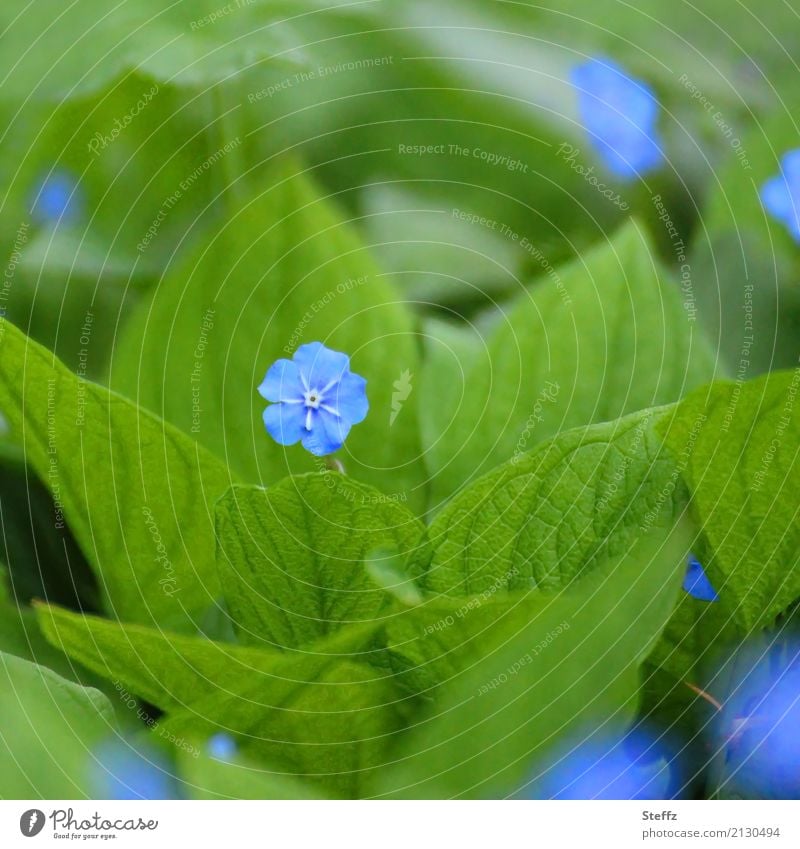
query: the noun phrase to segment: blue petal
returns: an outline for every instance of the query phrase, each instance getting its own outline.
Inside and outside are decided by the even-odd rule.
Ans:
[[[263,381],[258,388],[258,392],[267,400],[273,402],[293,400],[302,400],[304,396],[304,388],[301,381],[298,367],[295,363],[287,359],[280,359],[269,368]]]
[[[616,735],[604,736],[598,731],[589,738],[582,740],[571,739],[554,750],[545,762],[537,764],[535,777],[525,790],[525,798],[564,799],[648,800],[668,797],[671,772],[669,753],[647,735],[631,733],[628,737],[620,738]],[[641,749],[641,753],[636,752],[632,744]]]
[[[713,587],[702,566],[696,558],[690,556],[688,563],[686,572],[683,583],[683,589],[693,597],[701,601],[712,602],[718,601],[718,595]]]
[[[80,196],[76,181],[72,176],[63,172],[55,172],[46,177],[38,187],[34,201],[34,215],[41,220],[54,223],[64,220],[69,220],[78,214],[80,203]]]
[[[783,172],[789,184],[794,188],[795,192],[800,192],[800,149],[796,149],[786,153],[783,157],[781,163]]]
[[[121,740],[111,740],[104,743],[94,752],[96,760],[91,764],[91,777],[94,798],[121,800],[131,800],[140,799],[157,800],[173,799],[177,797],[177,789],[166,761],[157,751],[137,747]]]
[[[229,735],[223,732],[215,733],[208,741],[207,746],[209,754],[214,758],[220,760],[230,760],[237,754],[237,746],[235,740]]]
[[[276,442],[282,445],[292,445],[300,441],[303,436],[308,433],[305,429],[305,420],[306,408],[303,404],[275,403],[267,407],[263,414],[263,421],[268,432]]]
[[[314,412],[311,431],[306,431],[303,436],[303,446],[311,453],[317,456],[324,456],[335,452],[342,446],[350,430],[350,423],[339,417],[320,409]]]
[[[762,185],[760,194],[763,205],[770,214],[782,221],[788,221],[795,214],[793,200],[786,181],[782,176],[772,178]]]
[[[322,389],[330,384],[339,380],[349,371],[350,361],[348,355],[326,348],[321,342],[313,342],[299,347],[295,353],[293,358],[302,376],[307,381],[309,389]]]
[[[369,410],[369,405],[366,393],[366,379],[353,373],[347,373],[336,387],[330,393],[326,393],[325,402],[336,409],[341,417],[351,425],[357,424],[364,420]]]
[[[572,83],[578,91],[578,103],[580,116],[591,143],[597,150],[609,170],[622,177],[631,178],[660,164],[662,156],[655,124],[658,113],[658,103],[650,86],[628,76],[619,65],[610,60],[593,59],[574,68],[571,74]]]

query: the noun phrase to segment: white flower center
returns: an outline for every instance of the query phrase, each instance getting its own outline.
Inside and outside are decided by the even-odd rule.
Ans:
[[[319,409],[322,401],[322,393],[318,390],[312,389],[304,392],[304,400],[305,406],[314,409]]]

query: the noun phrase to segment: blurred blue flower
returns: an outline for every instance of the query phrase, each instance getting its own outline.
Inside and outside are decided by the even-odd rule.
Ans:
[[[111,739],[100,745],[94,752],[94,759],[91,764],[93,792],[93,797],[99,799],[129,800],[142,799],[153,800],[177,798],[177,788],[167,760],[155,750],[138,746],[121,739]]]
[[[233,737],[223,732],[219,732],[211,737],[207,742],[207,746],[210,756],[216,759],[227,761],[232,759],[237,754],[237,746]]]
[[[298,347],[292,360],[280,359],[270,367],[258,391],[267,400],[273,403],[264,411],[263,418],[268,433],[281,445],[292,445],[300,441],[307,450],[317,456],[331,454],[341,447],[353,425],[363,421],[368,411],[366,380],[350,371],[350,361],[348,355],[328,349],[318,341]]]
[[[800,798],[800,641],[779,639],[766,649],[753,645],[739,651],[735,657],[730,691],[716,725],[717,743],[725,748],[725,766],[721,789],[726,796],[740,796],[748,798]]]
[[[698,600],[709,602],[713,602],[718,601],[719,597],[707,576],[703,567],[700,563],[694,556],[690,555],[688,559],[688,564],[682,587],[685,591]]]
[[[646,734],[630,732],[623,736],[602,737],[597,734],[577,742],[570,748],[561,748],[557,757],[551,757],[546,768],[534,780],[529,798],[564,799],[623,799],[632,800],[661,799],[669,797],[670,766],[663,750]]]
[[[71,222],[79,216],[82,204],[80,190],[74,177],[65,171],[54,171],[40,181],[36,189],[33,200],[33,216],[41,222],[54,224]]]
[[[629,76],[613,60],[597,57],[576,66],[571,73],[571,81],[577,91],[579,115],[590,141],[609,170],[623,179],[631,179],[660,165],[662,154],[657,128],[658,103],[652,90],[648,85]]]
[[[786,226],[795,241],[800,242],[800,149],[795,149],[785,154],[781,161],[781,174],[770,179],[762,185],[760,194],[763,205],[769,214]]]

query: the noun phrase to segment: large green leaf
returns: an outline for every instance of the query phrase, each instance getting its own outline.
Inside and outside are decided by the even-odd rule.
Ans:
[[[165,731],[178,737],[214,733],[220,729],[238,736],[245,751],[283,767],[285,771],[300,775],[338,795],[357,796],[374,771],[388,762],[387,750],[401,726],[403,718],[401,695],[390,676],[363,665],[341,659],[291,685],[283,687],[280,699],[265,689],[263,683],[250,677],[241,680],[229,694],[221,691],[191,705],[190,709],[171,716],[164,724]]]
[[[768,626],[800,596],[800,510],[796,495],[800,486],[800,368],[792,372],[775,373],[744,384],[722,383],[693,393],[657,425],[676,458],[691,493],[691,507],[702,534],[698,554],[719,596],[719,608],[742,630]]]
[[[486,475],[454,498],[432,523],[428,532],[432,552],[421,551],[419,570],[425,573],[421,583],[429,591],[459,596],[529,588],[558,589],[595,568],[597,562],[622,553],[650,527],[671,528],[685,507],[685,491],[679,482],[673,458],[665,451],[653,425],[670,408],[642,411],[615,421],[568,431]]]
[[[685,562],[686,542],[680,529],[670,540],[660,533],[646,542],[630,545],[621,559],[612,558],[579,585],[556,596],[535,592],[516,605],[516,613],[504,617],[495,630],[485,629],[482,653],[449,682],[425,721],[419,723],[396,752],[397,766],[385,772],[377,786],[377,794],[415,798],[490,797],[512,793],[533,775],[533,766],[559,737],[590,728],[618,726],[631,718],[639,692],[639,667],[670,616]]]
[[[50,643],[97,674],[164,710],[176,710],[220,690],[232,692],[244,678],[252,677],[268,688],[275,698],[295,687],[298,677],[291,671],[296,667],[311,680],[336,661],[325,652],[309,650],[301,654],[292,655],[182,635],[138,625],[127,625],[97,617],[80,615],[55,606],[40,606],[38,613],[40,627]]]
[[[135,625],[125,626],[94,617],[81,616],[51,606],[40,610],[40,622],[45,635],[55,645],[121,689],[144,698],[170,715],[170,721],[162,724],[162,730],[177,737],[202,738],[221,728],[241,736],[243,748],[261,754],[287,771],[314,777],[343,795],[352,795],[361,779],[360,772],[378,766],[391,734],[398,728],[403,703],[391,678],[356,660],[350,660],[350,636],[343,632],[321,644],[307,647],[301,652],[281,652],[221,643],[197,637],[185,637]]]
[[[88,747],[98,742],[114,728],[113,710],[107,698],[98,691],[80,686],[37,664],[0,652],[0,714],[3,718],[0,734],[0,796],[4,799],[45,799],[88,798],[89,790],[84,770]]]
[[[179,426],[219,454],[250,482],[275,482],[288,473],[318,470],[321,464],[300,446],[279,447],[266,433],[261,416],[265,403],[255,391],[270,364],[291,355],[298,345],[317,340],[352,357],[352,370],[366,377],[370,409],[367,420],[353,428],[341,455],[349,474],[417,507],[424,503],[414,395],[407,399],[400,415],[392,417],[393,385],[405,371],[416,373],[418,359],[411,316],[382,277],[348,225],[305,175],[283,167],[272,170],[261,191],[243,205],[198,253],[162,280],[152,300],[134,315],[116,349],[111,375],[112,384]]]
[[[268,642],[279,647],[301,647],[350,624],[375,620],[386,605],[387,595],[371,580],[363,564],[370,551],[383,548],[410,554],[424,533],[424,526],[403,506],[385,499],[378,491],[338,474],[331,473],[288,478],[267,489],[237,486],[230,489],[217,505],[218,568],[227,606],[238,627],[241,641],[252,643]]]
[[[422,381],[431,384],[422,391],[429,400],[422,413],[439,424],[440,437],[426,453],[437,501],[492,468],[564,429],[614,419],[631,412],[677,400],[687,391],[714,378],[714,358],[683,305],[678,287],[660,273],[636,222],[625,227],[612,242],[597,247],[582,259],[545,277],[507,312],[463,375],[462,392],[449,391],[438,402],[434,396],[442,375],[435,362]]]
[[[22,445],[25,459],[53,494],[55,509],[53,520],[58,530],[68,525],[95,571],[107,609],[120,619],[186,628],[216,599],[218,584],[213,558],[214,534],[211,504],[232,483],[228,470],[188,437],[118,395],[74,375],[51,354],[7,322],[0,324],[0,406],[10,426],[12,438]]]

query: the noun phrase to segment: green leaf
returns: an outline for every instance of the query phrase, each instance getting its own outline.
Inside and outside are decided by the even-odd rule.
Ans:
[[[411,798],[491,798],[515,792],[532,773],[532,766],[557,739],[588,727],[622,723],[633,717],[639,690],[639,667],[666,623],[674,605],[688,545],[681,530],[668,539],[661,533],[650,539],[630,545],[621,559],[612,558],[577,586],[556,596],[532,592],[518,601],[515,614],[505,617],[494,631],[486,628],[480,660],[463,668],[447,686],[428,715],[396,750],[397,765],[383,775],[377,787],[378,794]]]
[[[291,25],[283,22],[273,3],[244,5],[240,8],[222,5],[214,0],[196,0],[165,5],[149,0],[99,10],[96,0],[80,0],[66,7],[57,0],[39,0],[34,14],[22,0],[9,0],[0,11],[0,31],[4,32],[0,72],[4,95],[22,100],[32,96],[53,101],[97,89],[124,72],[136,68],[163,82],[188,86],[206,86],[235,75],[241,69],[270,59],[291,67],[298,62],[289,51],[295,44]]]
[[[265,431],[262,415],[266,403],[255,392],[270,364],[291,355],[298,345],[317,340],[352,357],[352,370],[366,377],[370,411],[365,421],[354,428],[340,454],[349,474],[417,507],[424,503],[424,477],[420,464],[414,393],[406,399],[397,417],[393,417],[393,383],[405,372],[416,375],[418,362],[411,316],[382,277],[347,223],[307,178],[286,166],[272,170],[261,191],[243,204],[197,253],[165,277],[149,302],[133,316],[115,352],[111,384],[182,428],[221,456],[250,483],[272,483],[289,474],[320,469],[321,462],[298,445],[287,448],[276,444]]]
[[[568,431],[493,471],[456,496],[436,518],[428,530],[432,553],[423,552],[416,568],[425,573],[421,583],[428,591],[458,596],[533,588],[558,589],[595,568],[598,562],[626,552],[634,540],[653,527],[670,528],[684,509],[686,499],[671,456],[665,451],[653,425],[666,413],[665,409],[646,410],[614,421]]]
[[[279,800],[316,799],[320,797],[311,785],[277,769],[272,770],[243,756],[237,756],[233,762],[218,760],[203,754],[195,755],[178,752],[179,770],[185,790],[191,799]]]
[[[311,643],[350,624],[374,621],[388,602],[386,593],[371,580],[363,563],[369,552],[382,547],[408,554],[414,549],[424,532],[424,527],[404,506],[387,499],[376,490],[336,473],[290,477],[267,489],[240,486],[231,488],[216,505],[218,573],[228,607],[243,642],[297,648]]]
[[[54,356],[5,321],[0,326],[0,406],[9,424],[12,437],[22,445],[25,459],[49,489],[55,504],[54,520],[57,531],[68,525],[96,573],[107,609],[125,621],[158,622],[164,627],[188,628],[219,593],[213,560],[214,532],[210,505],[231,483],[229,472],[212,456],[176,430],[118,395],[74,375]]]
[[[377,767],[391,735],[399,725],[403,703],[391,678],[350,657],[352,636],[344,631],[320,644],[307,647],[301,652],[281,652],[213,642],[199,637],[185,637],[135,625],[125,626],[94,617],[77,615],[54,607],[42,607],[39,613],[41,627],[51,643],[113,683],[116,688],[134,693],[170,714],[170,721],[161,723],[162,732],[188,738],[208,737],[220,728],[240,736],[245,747],[290,772],[314,777],[337,793],[351,796],[361,779],[360,773]],[[365,626],[363,634],[377,627],[372,624]]]
[[[676,401],[691,389],[714,378],[714,359],[683,305],[677,285],[660,273],[636,222],[627,225],[611,243],[597,247],[580,260],[545,276],[505,314],[459,382],[458,390],[422,407],[423,414],[447,425],[426,453],[437,503],[500,462],[507,460],[567,428],[612,420],[630,412]],[[440,376],[434,365],[433,372],[423,371],[424,397],[435,394]],[[427,423],[422,426],[426,434],[434,430]]]
[[[88,798],[90,789],[84,771],[87,749],[114,730],[113,710],[107,698],[98,691],[80,686],[61,677],[51,670],[19,658],[0,652],[0,714],[4,721],[0,738],[0,797],[7,799],[47,799]]]
[[[36,614],[30,608],[19,608],[6,600],[0,598],[0,651],[48,668],[64,678],[83,685],[96,687],[98,682],[95,677],[66,657],[46,640],[40,629]]]
[[[403,705],[397,688],[390,677],[367,666],[340,659],[320,670],[313,670],[296,662],[293,668],[303,678],[281,688],[279,696],[265,688],[264,683],[250,676],[241,680],[228,692],[219,691],[193,704],[189,710],[172,715],[163,724],[164,731],[179,737],[194,734],[210,734],[220,729],[239,736],[245,753],[275,764],[337,795],[356,797],[374,772],[388,762],[387,750],[401,726]]]
[[[800,596],[800,514],[797,499],[800,483],[800,368],[790,372],[775,373],[747,383],[722,383],[694,392],[657,425],[673,455],[691,492],[691,509],[702,532],[701,545],[696,552],[719,596],[718,609],[742,633],[769,625]]]

